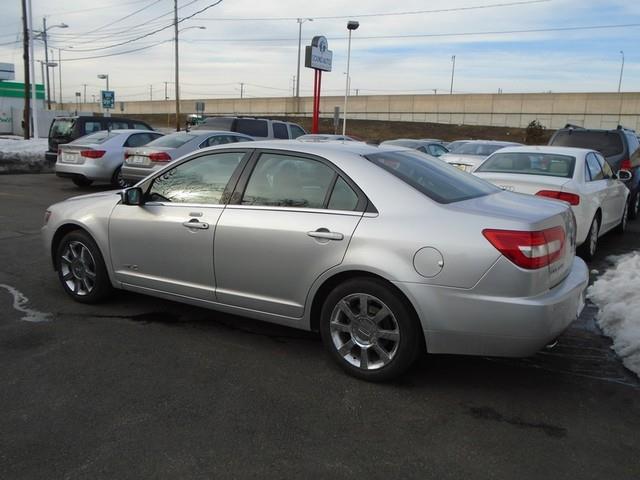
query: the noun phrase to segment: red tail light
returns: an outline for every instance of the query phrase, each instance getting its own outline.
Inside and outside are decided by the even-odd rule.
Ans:
[[[544,267],[552,263],[562,256],[564,252],[566,237],[563,227],[554,227],[545,230],[532,232],[504,230],[486,229],[482,232],[489,242],[506,257],[519,267],[532,270]]]
[[[537,191],[536,195],[559,200],[562,200],[572,205],[580,205],[580,196],[576,194],[565,192],[549,190],[542,190],[538,192]]]
[[[620,169],[626,170],[630,170],[633,168],[632,165],[631,160],[627,158],[628,159],[624,159],[621,163],[621,165]]]
[[[149,159],[154,162],[167,162],[171,161],[171,157],[165,152],[157,152],[149,154]]]
[[[107,151],[99,150],[83,150],[79,152],[81,156],[87,158],[101,158],[106,152]]]
[[[130,157],[131,155],[132,157],[132,154],[128,152],[124,152],[126,153],[124,155],[125,159]]]

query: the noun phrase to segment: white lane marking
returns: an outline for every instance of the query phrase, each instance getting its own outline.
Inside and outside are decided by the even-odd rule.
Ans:
[[[42,322],[46,322],[50,320],[51,314],[42,312],[25,307],[29,300],[25,295],[15,288],[9,285],[4,284],[0,284],[0,288],[6,289],[13,297],[13,308],[25,314],[21,319],[24,321],[36,323]]]

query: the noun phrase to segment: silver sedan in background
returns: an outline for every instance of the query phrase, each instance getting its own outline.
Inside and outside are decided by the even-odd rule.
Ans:
[[[240,142],[253,141],[252,137],[242,134],[225,131],[198,130],[173,133],[150,143],[141,148],[130,149],[126,150],[123,172],[124,180],[129,183],[135,183],[167,165],[168,163],[196,150],[207,147]]]
[[[490,155],[502,148],[513,146],[520,146],[520,143],[489,140],[471,140],[464,143],[459,146],[455,147],[455,150],[441,156],[440,159],[464,171],[470,172]]]
[[[200,150],[158,170],[134,188],[74,198],[51,206],[45,216],[44,241],[65,292],[78,302],[94,303],[105,299],[115,287],[307,330],[318,330],[333,359],[350,374],[372,381],[393,378],[407,369],[421,352],[526,357],[554,340],[581,312],[588,273],[585,263],[575,256],[575,220],[567,203],[508,192],[414,150],[357,143],[270,141],[233,144]]]
[[[96,181],[106,181],[115,186],[124,187],[126,183],[122,176],[122,166],[124,161],[125,149],[144,145],[163,136],[160,132],[146,130],[126,129],[100,131],[84,136],[64,145],[60,145],[55,168],[57,176],[71,179],[77,186],[87,186]]]

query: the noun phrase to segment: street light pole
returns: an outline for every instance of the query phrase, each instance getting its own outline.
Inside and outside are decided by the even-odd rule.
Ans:
[[[31,0],[28,0],[29,37],[29,47],[30,69],[30,78],[24,81],[30,81],[32,86],[31,93],[31,103],[32,121],[33,125],[32,130],[33,134],[33,138],[39,138],[37,115],[37,95],[36,90],[35,69],[34,48],[33,44],[34,40],[32,5]]]
[[[59,100],[60,108],[62,108],[62,80],[61,67],[62,63],[61,56],[61,50],[62,49],[58,48],[58,65],[59,71],[58,69],[59,77]],[[86,102],[86,97],[85,99],[85,104]]]
[[[450,94],[453,94],[454,76],[455,70],[455,66],[456,56],[454,55],[450,58],[452,58],[452,68],[451,79]]]
[[[296,18],[299,25],[298,49],[297,62],[297,67],[296,86],[295,97],[299,97],[300,78],[301,58],[301,38],[302,24],[306,21],[313,21],[313,18]]]
[[[347,62],[346,79],[345,96],[344,101],[343,124],[343,130],[342,132],[343,136],[346,135],[347,107],[348,100],[350,83],[349,81],[350,77],[350,59],[351,41],[352,31],[357,29],[359,26],[359,22],[355,21],[350,21],[347,23],[348,35],[348,51]]]
[[[43,17],[43,28],[42,35],[44,44],[45,56],[45,61],[48,66],[48,62],[49,64],[48,55],[47,32],[46,17]],[[47,66],[46,73],[46,83],[47,105],[47,109],[51,111],[51,103],[49,75],[49,70]],[[44,78],[43,81],[44,84]]]
[[[618,89],[618,93],[622,92],[621,91],[621,88],[623,76],[624,67],[625,59],[624,53],[623,51],[619,51],[622,56],[622,61],[620,73]]]
[[[174,34],[175,56],[175,99],[176,121],[176,131],[180,131],[180,105],[179,82],[179,58],[178,35],[178,0],[174,0]]]

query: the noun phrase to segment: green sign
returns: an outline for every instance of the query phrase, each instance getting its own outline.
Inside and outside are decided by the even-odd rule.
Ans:
[[[115,105],[115,93],[116,92],[107,90],[105,90],[101,91],[102,109],[114,109]]]
[[[18,82],[0,81],[0,97],[24,98],[24,83]],[[44,85],[40,84],[36,84],[36,99],[45,99],[44,90]]]

